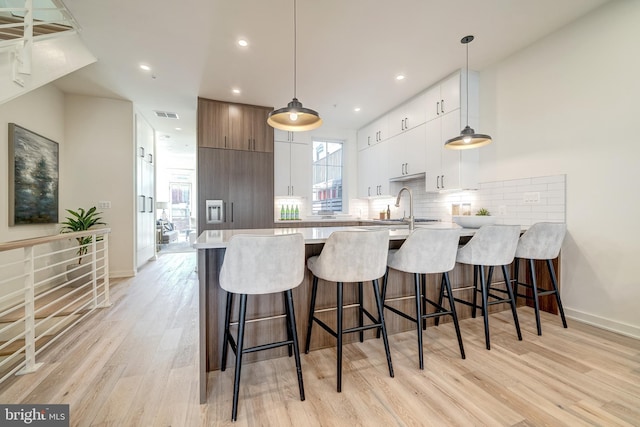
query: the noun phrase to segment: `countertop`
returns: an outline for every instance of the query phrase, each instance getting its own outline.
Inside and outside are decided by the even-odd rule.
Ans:
[[[389,230],[390,236],[390,240],[405,240],[409,233],[408,225],[400,223],[396,225],[370,225],[343,227],[299,227],[256,229],[216,230],[205,230],[197,239],[193,246],[195,249],[206,249],[225,248],[229,240],[233,235],[240,234],[269,235],[278,235],[298,233],[302,234],[306,244],[324,243],[331,233],[335,231],[350,230],[366,230],[385,229]],[[455,223],[443,222],[437,222],[433,223],[426,223],[416,224],[416,228],[461,229],[461,236],[472,236],[477,229],[470,229],[462,228]]]

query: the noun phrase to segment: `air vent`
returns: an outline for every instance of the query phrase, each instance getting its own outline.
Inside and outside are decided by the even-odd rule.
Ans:
[[[175,119],[179,119],[179,117],[177,113],[172,112],[158,111],[154,111],[157,117],[164,118]]]

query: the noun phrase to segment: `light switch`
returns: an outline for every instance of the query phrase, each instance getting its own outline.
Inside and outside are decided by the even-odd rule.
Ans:
[[[98,208],[101,209],[110,209],[111,207],[111,202],[109,201],[99,201],[98,204]]]

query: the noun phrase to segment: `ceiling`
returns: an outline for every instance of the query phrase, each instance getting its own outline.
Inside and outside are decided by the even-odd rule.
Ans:
[[[63,0],[81,27],[81,38],[99,61],[56,81],[56,85],[66,92],[131,100],[137,109],[158,132],[158,148],[174,156],[195,153],[196,133],[196,101],[199,97],[281,108],[293,98],[293,0],[184,0],[176,2],[153,0]],[[327,127],[357,129],[459,68],[465,67],[465,48],[459,41],[464,36],[471,33],[477,38],[469,46],[469,68],[480,70],[510,55],[603,4],[609,0],[297,0],[297,96],[304,106],[318,111]],[[179,119],[156,118],[155,110],[178,113]],[[243,48],[236,43],[243,37],[250,44]],[[152,67],[151,71],[140,70],[140,63]],[[401,81],[394,79],[399,73],[407,77]],[[241,89],[241,94],[232,94],[234,88]]]

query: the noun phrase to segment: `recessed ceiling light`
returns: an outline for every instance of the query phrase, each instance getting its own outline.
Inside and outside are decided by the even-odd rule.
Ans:
[[[239,94],[241,93],[240,89],[234,88],[236,89],[232,89],[232,92],[235,94]]]
[[[405,75],[401,74],[400,74],[396,76],[396,80],[400,81],[405,79]]]
[[[360,107],[355,107],[354,110],[355,112],[359,112],[361,110]]]
[[[183,129],[179,127],[176,127],[175,129],[176,131],[180,131]]]
[[[140,64],[140,68],[145,71],[150,71],[151,69],[151,67],[145,64]]]
[[[248,46],[248,42],[244,39],[240,39],[239,41],[238,39],[238,45],[242,47],[246,47]]]

